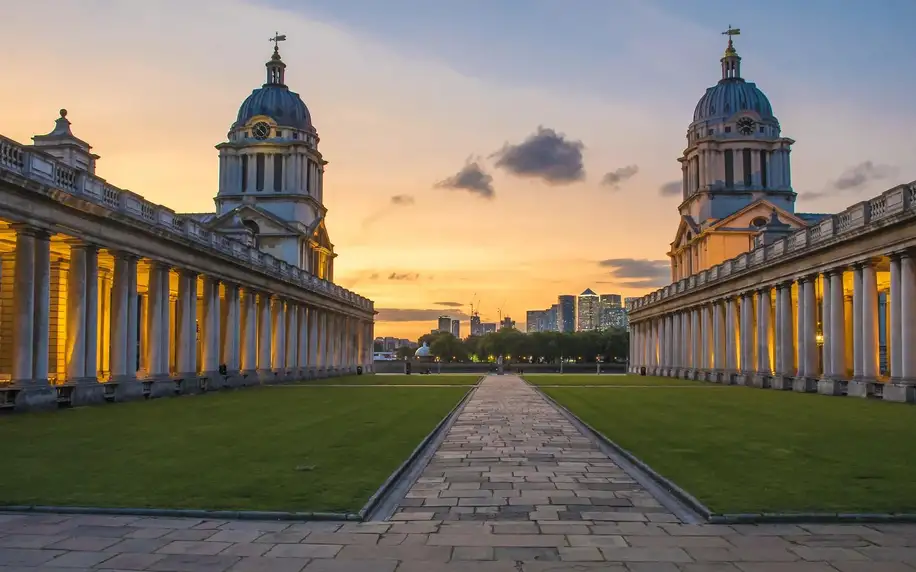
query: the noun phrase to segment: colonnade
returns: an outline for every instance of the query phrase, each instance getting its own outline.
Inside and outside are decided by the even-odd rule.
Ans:
[[[862,260],[850,266],[840,266],[718,297],[647,319],[631,318],[631,371],[696,379],[834,394],[869,395],[880,391],[886,399],[913,401],[916,378],[916,253],[904,250],[885,257]]]
[[[368,373],[372,367],[373,324],[371,319],[286,297],[190,270],[77,240],[59,237],[29,226],[10,225],[15,234],[15,251],[3,255],[0,278],[0,390],[20,408],[57,407],[58,386],[65,386],[73,404],[101,401],[107,395],[118,400],[142,397],[146,393],[153,397],[235,386],[354,373],[360,364]]]

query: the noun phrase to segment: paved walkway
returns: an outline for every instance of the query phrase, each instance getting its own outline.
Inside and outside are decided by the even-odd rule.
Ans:
[[[589,572],[916,572],[916,525],[693,525],[680,523],[533,391],[514,376],[490,377],[482,384],[448,434],[435,457],[390,521],[375,523],[297,523],[127,517],[0,514],[0,572],[58,572],[84,570],[146,570],[164,572],[365,572]]]

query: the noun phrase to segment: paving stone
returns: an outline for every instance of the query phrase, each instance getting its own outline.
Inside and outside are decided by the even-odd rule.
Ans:
[[[338,544],[278,544],[265,553],[265,557],[278,558],[283,558],[287,557],[296,558],[333,558],[340,552],[343,546]]]
[[[655,548],[633,547],[600,547],[600,550],[607,561],[614,562],[693,562],[692,558],[684,549],[678,548]]]
[[[314,560],[307,565],[303,572],[393,572],[398,565],[397,561],[382,561],[376,562],[353,560],[323,560]]]
[[[573,547],[562,547],[558,548],[560,560],[565,561],[577,562],[600,561],[605,561],[598,547],[578,546]]]
[[[299,572],[312,560],[305,558],[267,558],[254,556],[242,558],[228,570],[231,572]]]
[[[452,554],[452,560],[463,560],[480,561],[493,560],[494,556],[494,547],[477,546],[475,547],[454,547]]]
[[[252,557],[257,557],[263,555],[274,547],[274,544],[262,543],[235,543],[219,553],[220,555],[229,556]]]
[[[558,549],[553,547],[495,547],[495,559],[499,561],[560,561]]]
[[[232,543],[237,542],[252,542],[256,539],[262,536],[263,532],[256,530],[243,530],[225,529],[217,532],[205,540],[209,542],[228,542]]]
[[[513,561],[503,561],[499,562],[485,561],[470,562],[464,561],[453,561],[446,563],[416,562],[402,562],[397,569],[398,572],[517,572],[518,569]]]
[[[228,556],[208,555],[183,554],[181,555],[169,555],[153,564],[147,569],[158,572],[223,572],[238,562],[241,558]]]
[[[257,543],[267,543],[271,544],[290,543],[296,544],[302,541],[310,533],[304,532],[282,532],[278,533],[265,533],[258,537],[252,542]]]
[[[218,533],[219,529],[180,529],[176,530],[171,530],[159,538],[171,541],[175,540],[188,541],[200,541],[208,539]]]
[[[105,551],[119,553],[153,553],[169,543],[169,541],[158,539],[133,539],[127,538],[120,541],[106,548]]]
[[[352,544],[367,544],[372,545],[377,544],[380,535],[375,533],[371,534],[349,534],[340,532],[332,533],[327,533],[315,532],[308,535],[302,542],[305,544],[341,544],[345,545]]]
[[[196,541],[173,541],[156,550],[158,553],[180,555],[215,555],[231,545],[230,543],[224,542]]]
[[[163,554],[137,553],[122,553],[114,555],[110,559],[105,561],[103,568],[121,570],[144,570],[151,566],[155,563],[167,557]]]
[[[122,541],[120,538],[84,537],[70,537],[48,546],[48,548],[64,550],[93,551],[101,551]]]
[[[834,568],[828,564],[824,563],[803,562],[781,563],[774,563],[768,562],[764,563],[756,562],[754,563],[739,563],[735,565],[743,572],[835,572]]]
[[[466,534],[438,533],[429,535],[428,544],[432,546],[481,546],[504,547],[539,547],[548,546],[555,547],[566,546],[566,537],[561,535],[525,534]]]
[[[407,545],[390,546],[347,545],[336,555],[339,560],[389,560],[447,562],[450,558],[451,554],[451,547],[439,546]]]
[[[68,536],[63,534],[55,535],[21,534],[13,534],[4,537],[0,537],[0,548],[29,548],[34,549],[43,548],[68,538]]]
[[[590,572],[594,571],[609,572],[628,572],[624,565],[620,564],[581,562],[526,562],[521,565],[521,572]]]
[[[844,561],[869,560],[866,556],[854,549],[837,547],[812,547],[799,546],[789,549],[805,561]]]
[[[46,566],[50,568],[56,567],[63,568],[75,568],[86,569],[100,564],[112,558],[114,554],[106,552],[90,551],[70,551],[55,558],[47,562]]]

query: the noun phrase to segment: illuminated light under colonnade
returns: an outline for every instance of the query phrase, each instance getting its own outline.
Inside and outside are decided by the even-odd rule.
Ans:
[[[73,405],[190,393],[229,387],[354,373],[358,365],[371,372],[374,310],[371,301],[265,252],[250,243],[208,229],[202,223],[113,186],[94,174],[94,155],[72,151],[80,140],[51,141],[46,147],[26,146],[0,136],[0,406],[21,409],[55,409],[61,400]]]
[[[629,308],[631,328],[630,371],[660,375],[836,395],[874,396],[893,401],[916,402],[916,182],[896,187],[809,226],[770,240],[762,233],[751,250],[635,300]]]

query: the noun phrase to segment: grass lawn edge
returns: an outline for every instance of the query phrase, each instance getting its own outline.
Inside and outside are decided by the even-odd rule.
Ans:
[[[916,523],[916,514],[910,513],[841,513],[819,512],[777,513],[715,513],[694,496],[671,480],[663,476],[638,457],[609,438],[584,421],[569,409],[551,397],[538,386],[525,380],[525,382],[562,413],[573,419],[590,433],[594,437],[631,463],[639,470],[685,505],[711,524],[749,524],[784,523]]]

